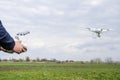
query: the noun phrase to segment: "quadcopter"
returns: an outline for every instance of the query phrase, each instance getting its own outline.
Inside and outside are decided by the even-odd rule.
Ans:
[[[21,36],[24,36],[28,34],[30,34],[30,32],[28,31],[24,31],[26,32],[20,32],[16,34],[15,39],[19,40],[20,35]]]
[[[103,29],[105,28],[98,29],[86,28],[87,29],[92,32],[95,33],[96,33],[97,37],[100,38],[102,33],[105,32],[112,30],[110,29]]]

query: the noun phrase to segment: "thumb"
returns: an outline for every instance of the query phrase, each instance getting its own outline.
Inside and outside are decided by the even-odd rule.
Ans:
[[[17,42],[22,43],[22,41],[20,40]]]

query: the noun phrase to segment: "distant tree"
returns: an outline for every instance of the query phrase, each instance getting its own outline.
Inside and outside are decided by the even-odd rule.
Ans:
[[[69,60],[65,60],[66,63],[70,61]]]
[[[102,63],[102,60],[100,58],[96,58],[92,60],[91,59],[90,63],[98,63],[96,64]]]
[[[38,56],[36,59],[37,62],[40,62],[40,60]]]
[[[85,62],[83,61],[78,61],[82,64],[85,64]]]
[[[27,56],[26,58],[26,62],[30,62],[30,58]]]
[[[2,61],[1,57],[0,59],[0,63]]]
[[[109,57],[105,59],[105,62],[109,64],[112,63],[113,63],[113,62],[112,58]]]
[[[56,63],[60,64],[61,63],[65,63],[62,61],[57,61]]]
[[[54,59],[49,60],[49,62],[57,62],[57,60],[53,58]]]
[[[1,61],[8,61],[8,59],[4,59]]]
[[[41,59],[42,62],[46,62],[49,61],[45,58]]]
[[[74,62],[74,60],[69,60],[69,62]]]
[[[20,58],[19,61],[20,62],[24,62],[24,60]]]
[[[17,62],[17,59],[12,58],[11,61],[16,62]]]
[[[33,62],[37,62],[34,58],[32,61]]]
[[[94,63],[96,62],[92,59],[91,61],[90,59],[90,63]]]

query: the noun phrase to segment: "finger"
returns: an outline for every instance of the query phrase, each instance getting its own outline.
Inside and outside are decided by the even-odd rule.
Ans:
[[[22,53],[23,52],[27,51],[27,48],[26,47],[22,45],[22,47],[19,51],[18,54]]]
[[[22,52],[17,52],[15,53],[20,54]]]
[[[22,41],[20,40],[17,42],[22,43]]]
[[[22,53],[22,49],[17,52],[16,53],[18,54]]]
[[[20,54],[22,52],[22,48],[21,48],[17,51],[15,52],[18,54]]]
[[[26,52],[27,51],[27,47],[25,46],[23,46],[23,48]]]
[[[22,52],[28,51],[24,48],[23,47]]]

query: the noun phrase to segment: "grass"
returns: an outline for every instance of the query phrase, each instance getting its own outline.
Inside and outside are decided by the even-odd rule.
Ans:
[[[120,80],[120,64],[88,64],[72,63],[64,63],[60,64],[54,63],[0,63],[0,80]]]

